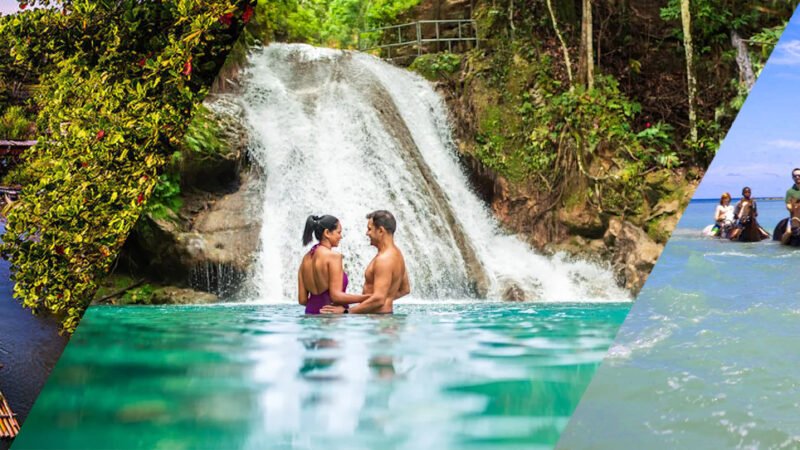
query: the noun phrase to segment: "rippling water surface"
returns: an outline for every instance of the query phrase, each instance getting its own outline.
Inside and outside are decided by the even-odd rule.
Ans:
[[[800,279],[800,249],[785,247],[771,241],[756,243],[735,243],[701,237],[700,230],[711,221],[715,204],[693,202],[689,207],[624,324],[602,367],[598,372],[559,443],[560,448],[624,448],[635,442],[639,448],[800,448],[800,346],[800,298],[798,287]],[[760,202],[759,220],[770,232],[784,213],[782,202]]]
[[[325,448],[329,449],[452,448],[552,448],[631,305],[627,304],[534,305],[493,302],[439,302],[435,304],[400,304],[394,316],[354,316],[314,317],[301,315],[301,307],[290,305],[232,305],[173,307],[91,307],[49,380],[15,446],[15,450],[30,448],[94,448],[110,444],[122,448]]]

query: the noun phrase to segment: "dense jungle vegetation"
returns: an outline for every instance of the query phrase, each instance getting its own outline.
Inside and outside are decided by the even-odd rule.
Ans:
[[[201,102],[245,23],[250,22],[255,10],[247,1],[222,0],[212,1],[182,0],[155,2],[128,0],[74,1],[58,2],[43,1],[22,3],[28,10],[0,19],[0,59],[0,99],[4,104],[2,117],[15,124],[28,114],[35,114],[35,124],[24,127],[16,125],[4,133],[13,138],[37,136],[38,142],[6,181],[24,185],[20,200],[6,207],[7,222],[2,255],[11,262],[15,296],[34,311],[47,311],[62,317],[64,330],[72,332],[96,287],[96,280],[110,269],[121,245],[158,187],[159,176],[178,152],[193,110]],[[20,84],[34,84],[25,90],[34,94],[30,99],[20,98]]]

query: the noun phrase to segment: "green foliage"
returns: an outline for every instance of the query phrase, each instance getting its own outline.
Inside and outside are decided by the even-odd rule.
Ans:
[[[329,0],[322,23],[321,37],[320,42],[326,45],[344,48],[353,48],[358,41],[358,32],[394,24],[399,16],[418,4],[421,0],[378,0],[374,1],[356,0]]]
[[[152,217],[158,219],[162,219],[172,217],[173,213],[177,213],[183,205],[183,202],[180,195],[181,194],[180,175],[176,172],[166,172],[160,176],[151,196],[146,205],[145,212]]]
[[[151,285],[147,283],[137,287],[127,290],[123,295],[120,304],[151,304],[155,288]]]
[[[597,74],[594,88],[590,90],[578,85],[570,89],[554,78],[552,71],[554,62],[550,57],[519,41],[514,44],[494,51],[490,63],[483,65],[474,60],[485,58],[479,51],[470,55],[470,64],[482,68],[478,75],[498,98],[494,98],[488,93],[480,94],[494,101],[479,110],[476,156],[486,165],[514,182],[539,182],[544,190],[557,194],[562,191],[569,198],[578,191],[586,193],[580,197],[594,203],[600,210],[621,215],[641,213],[643,205],[642,188],[643,172],[663,167],[675,168],[682,161],[674,150],[674,128],[665,123],[642,123],[639,118],[642,105],[627,98],[620,90],[618,82],[611,76]]]
[[[419,73],[426,78],[432,81],[441,80],[450,80],[453,75],[458,72],[462,64],[463,55],[454,53],[445,52],[417,56],[409,68]]]
[[[358,32],[392,24],[396,21],[399,15],[407,11],[418,4],[420,0],[259,0],[259,12],[263,11],[264,22],[268,24],[267,33],[270,39],[291,42],[303,42],[331,47],[346,48],[354,48],[358,40]]]
[[[197,110],[190,123],[184,136],[185,145],[188,150],[203,156],[214,156],[219,154],[223,149],[223,143],[220,137],[220,128],[215,119],[215,115],[203,105],[200,105]]]
[[[698,124],[699,142],[688,142],[684,152],[686,159],[704,165],[711,161],[726,131],[741,107],[748,93],[747,88],[738,82],[738,70],[726,71],[736,73],[735,79],[719,79],[721,66],[735,67],[736,51],[731,49],[731,33],[735,31],[749,41],[751,62],[756,76],[762,70],[768,56],[784,29],[786,24],[774,26],[775,17],[790,17],[798,2],[794,0],[790,1],[760,0],[729,0],[722,2],[714,0],[693,0],[690,4],[697,79],[707,84],[716,84],[722,87],[723,100],[700,102],[698,116],[705,121],[705,127]],[[683,35],[681,23],[680,0],[670,0],[661,11],[661,17],[673,26],[674,37],[682,41]]]
[[[316,42],[318,38],[318,32],[320,25],[320,19],[325,9],[325,0],[258,0],[259,22],[265,24],[268,40],[277,40],[291,42]]]
[[[760,47],[759,58],[757,58],[765,61],[777,43],[780,37],[784,32],[788,22],[784,22],[783,24],[777,26],[765,28],[750,37],[750,43]]]
[[[37,92],[39,142],[15,174],[25,183],[21,199],[9,213],[2,251],[12,263],[14,295],[35,311],[48,311],[62,317],[64,330],[72,332],[96,288],[96,279],[107,272],[129,232],[153,195],[168,203],[177,182],[167,176],[156,184],[173,154],[178,151],[191,113],[203,97],[252,9],[245,1],[223,0],[172,0],[159,2],[75,0],[62,6],[63,10],[47,8],[27,10],[2,24],[0,41],[11,47],[16,66],[39,68],[41,88]]]
[[[9,106],[6,110],[0,117],[0,139],[13,140],[24,140],[32,137],[32,120],[27,116],[23,107],[17,106]]]

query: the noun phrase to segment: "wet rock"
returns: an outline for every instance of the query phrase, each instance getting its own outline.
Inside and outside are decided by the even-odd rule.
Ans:
[[[607,226],[607,223],[602,215],[597,212],[586,207],[578,206],[559,210],[557,214],[558,220],[568,229],[570,233],[591,239],[595,239],[603,237]]]
[[[162,219],[143,217],[126,245],[126,251],[136,268],[141,268],[147,278],[155,282],[194,287],[220,295],[232,293],[241,283],[255,258],[255,253],[259,246],[260,219],[258,185],[258,174],[248,173],[241,176],[238,191],[220,195],[198,193],[187,195],[181,216]]]
[[[663,246],[654,241],[639,227],[618,218],[611,218],[608,229],[603,237],[606,246],[613,249],[611,261],[622,284],[636,294],[640,290],[661,253]]]
[[[510,283],[504,291],[502,295],[502,299],[506,301],[523,301],[527,300],[524,290],[520,288],[520,286],[515,283]]]
[[[153,304],[174,304],[178,305],[193,304],[206,304],[218,302],[219,298],[215,295],[211,293],[196,290],[188,288],[183,288],[172,286],[167,286],[157,289],[153,292],[150,303]]]
[[[254,251],[259,247],[260,213],[254,205],[258,205],[257,184],[253,175],[243,177],[240,190],[213,201],[206,210],[199,212],[195,218],[191,231],[181,236],[187,245],[187,251],[192,257],[192,263],[226,264],[240,271],[247,271],[254,257]]]

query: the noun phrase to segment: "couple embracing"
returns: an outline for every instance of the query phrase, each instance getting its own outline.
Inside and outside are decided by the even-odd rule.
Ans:
[[[394,233],[396,229],[396,220],[390,212],[383,210],[377,210],[367,215],[367,235],[370,240],[370,244],[378,249],[378,253],[369,264],[365,272],[365,282],[361,295],[345,293],[348,282],[347,274],[343,270],[343,256],[331,249],[338,245],[342,237],[342,226],[337,218],[329,215],[308,217],[303,234],[303,245],[307,245],[315,237],[318,241],[303,258],[298,272],[298,300],[301,305],[306,305],[305,314],[368,313],[392,313],[393,301],[411,292],[403,256],[394,243]]]

